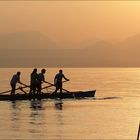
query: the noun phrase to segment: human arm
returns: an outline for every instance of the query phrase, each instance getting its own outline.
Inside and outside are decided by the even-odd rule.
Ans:
[[[24,86],[29,86],[25,84],[20,81],[18,83]]]
[[[17,76],[17,81],[19,84],[23,84],[20,80],[20,76]]]
[[[69,79],[64,76],[66,75],[63,75],[63,78],[67,81],[69,81]]]
[[[20,77],[18,77],[18,81],[17,82],[22,85],[26,86],[28,86],[20,81]]]

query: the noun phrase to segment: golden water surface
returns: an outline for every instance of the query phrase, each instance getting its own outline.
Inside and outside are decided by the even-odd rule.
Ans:
[[[95,89],[97,90],[95,99],[87,99],[81,100],[71,99],[63,100],[62,110],[55,106],[55,101],[49,99],[38,101],[17,101],[13,102],[7,101],[0,101],[0,139],[66,139],[137,139],[137,134],[140,117],[140,68],[64,68],[64,73],[66,77],[70,79],[70,81],[64,84],[64,88],[71,91],[74,90],[90,90]],[[4,91],[10,89],[9,82],[12,75],[18,71],[21,71],[21,81],[29,85],[29,79],[32,68],[19,68],[7,69],[5,68],[0,70],[0,91]],[[54,75],[58,72],[59,68],[48,68],[45,77],[49,82],[53,82]],[[54,90],[53,88],[49,90]]]

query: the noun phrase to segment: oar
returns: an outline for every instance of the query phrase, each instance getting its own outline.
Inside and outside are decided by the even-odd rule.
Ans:
[[[46,86],[41,89],[46,89],[55,85],[48,85],[50,86]]]
[[[54,84],[51,83],[46,81],[46,80],[45,83],[51,84],[48,86],[43,87],[41,90],[49,88],[49,87],[56,86]],[[26,85],[25,87],[20,87],[16,89],[17,90],[19,89],[24,92],[25,94],[28,94],[22,89],[27,87],[31,87]],[[64,91],[69,92],[68,90],[62,88],[62,90],[64,90]],[[2,93],[6,93],[8,91],[2,92]],[[68,81],[63,81],[63,83]],[[11,90],[9,90],[9,93]],[[0,94],[1,94],[1,93]]]
[[[55,86],[55,85],[49,82],[45,82],[51,85],[41,88],[43,89],[48,88],[54,86]],[[67,92],[71,92],[63,88],[61,89]],[[63,81],[63,83],[66,82],[68,81]]]
[[[14,90],[18,90],[22,88],[31,87],[29,86],[24,84],[23,83],[24,87],[19,87]],[[7,93],[12,91],[10,90],[6,90],[8,91],[0,92],[0,94],[2,94]]]

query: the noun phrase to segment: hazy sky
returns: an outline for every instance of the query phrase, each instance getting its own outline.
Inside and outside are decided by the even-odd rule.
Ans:
[[[126,38],[126,37],[140,33],[140,1],[19,1],[21,2],[15,1],[0,1],[0,33],[7,33],[12,32],[32,30],[39,31],[46,33],[48,37],[55,41],[72,41],[74,42],[79,41],[90,40],[96,38],[111,40],[118,39]]]

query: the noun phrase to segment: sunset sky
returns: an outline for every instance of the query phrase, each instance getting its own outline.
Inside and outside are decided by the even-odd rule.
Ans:
[[[63,41],[80,42],[95,39],[115,40],[127,38],[129,36],[134,35],[140,33],[140,1],[18,1],[0,1],[0,34],[6,33],[26,31],[30,30],[35,31],[39,31],[45,33],[48,37],[54,41],[58,41],[59,42]]]

